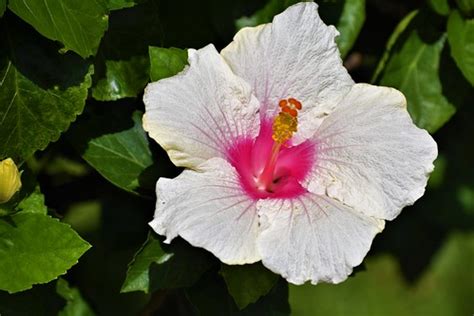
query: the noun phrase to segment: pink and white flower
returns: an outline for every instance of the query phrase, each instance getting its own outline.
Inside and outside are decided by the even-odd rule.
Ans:
[[[144,95],[145,106],[144,129],[164,148],[175,165],[187,168],[175,179],[160,178],[157,184],[157,200],[155,217],[150,225],[159,234],[166,236],[166,243],[179,235],[193,245],[207,249],[226,264],[246,264],[261,261],[266,267],[295,284],[326,282],[337,283],[345,280],[355,266],[360,264],[370,248],[374,236],[383,230],[385,221],[394,219],[404,206],[412,204],[422,196],[437,153],[437,145],[427,132],[414,125],[406,109],[406,100],[400,92],[391,88],[354,83],[343,66],[334,40],[338,33],[334,26],[327,26],[320,20],[315,3],[302,3],[293,6],[274,18],[272,23],[240,30],[231,44],[219,53],[210,45],[198,50],[189,49],[189,66],[176,76],[149,84]]]

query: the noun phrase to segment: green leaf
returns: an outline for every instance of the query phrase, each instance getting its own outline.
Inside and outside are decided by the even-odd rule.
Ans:
[[[158,177],[158,169],[154,162],[149,142],[141,123],[142,113],[137,111],[132,114],[117,107],[113,112],[107,112],[101,115],[93,115],[83,117],[80,122],[71,131],[72,143],[79,151],[82,157],[105,178],[115,185],[127,191],[137,194],[151,194],[154,190],[155,184]]]
[[[96,54],[100,41],[108,25],[108,18],[107,11],[104,5],[95,0],[30,0],[26,2],[22,0],[9,0],[8,8],[13,12],[35,28],[39,33],[52,40],[56,40],[62,42],[66,51],[71,50],[77,53],[84,58]]]
[[[182,49],[174,48],[149,47],[150,67],[150,79],[153,81],[157,81],[164,78],[170,77],[182,71],[187,63],[187,51]]]
[[[78,289],[70,287],[68,283],[63,278],[59,278],[56,284],[56,291],[62,298],[66,300],[66,306],[57,314],[60,316],[91,316],[95,315],[91,308],[87,303],[82,297]]]
[[[19,157],[26,158],[39,149],[44,149],[49,142],[57,140],[61,132],[67,129],[69,125],[82,111],[90,82],[91,67],[83,82],[79,85],[62,90],[58,86],[48,89],[42,88],[25,76],[21,72],[9,59],[5,67],[0,70],[0,75],[4,80],[0,82],[0,114],[3,123],[0,129],[0,157]]]
[[[109,101],[138,96],[143,90],[149,79],[148,45],[154,44],[159,46],[162,32],[162,22],[158,15],[161,10],[156,1],[149,1],[127,9],[110,12],[109,28],[102,40],[100,47],[95,60],[95,71],[92,93],[93,98],[100,101]],[[111,0],[116,4],[124,4],[121,0],[117,1]],[[109,2],[109,6],[113,4]]]
[[[149,234],[148,239],[142,247],[136,254],[128,269],[126,279],[123,284],[121,292],[142,291],[148,294],[150,287],[150,275],[149,271],[152,263],[161,264],[167,262],[173,255],[173,254],[165,252],[162,248],[159,240],[151,234]]]
[[[18,161],[27,158],[38,149],[44,149],[50,142],[58,139],[61,133],[68,128],[70,123],[82,112],[91,82],[92,67],[76,55],[67,54],[60,57],[54,44],[38,35],[23,23],[12,19],[8,19],[0,29],[0,158],[11,157]]]
[[[22,211],[24,213],[35,213],[45,215],[47,214],[47,208],[45,205],[45,201],[44,196],[41,192],[39,186],[36,186],[35,190],[28,196],[21,201],[17,206],[16,208],[18,211]]]
[[[2,17],[6,9],[7,4],[7,0],[0,0],[0,17]]]
[[[340,34],[336,39],[340,52],[342,58],[344,58],[350,50],[354,44],[360,32],[365,21],[365,0],[350,0],[344,2],[344,6],[341,15],[337,24],[337,28]]]
[[[31,288],[33,284],[46,283],[65,273],[72,265],[76,264],[79,257],[91,246],[83,240],[68,226],[51,217],[35,213],[28,213],[20,212],[8,218],[0,218],[0,289],[13,293]]]
[[[456,0],[456,2],[460,10],[465,16],[469,17],[473,17],[474,15],[474,0]]]
[[[447,28],[448,34],[448,39],[451,49],[451,55],[467,80],[474,86],[474,19],[464,19],[458,11],[454,10],[449,16]]]
[[[143,89],[148,82],[148,76],[149,63],[148,58],[142,56],[134,56],[127,60],[121,60],[117,61],[113,60],[106,60],[105,63],[106,73],[104,78],[100,78],[92,90],[92,95],[94,99],[101,101],[112,101],[128,97],[136,97]]]
[[[405,315],[418,316],[469,315],[474,309],[474,304],[471,298],[474,291],[474,276],[468,267],[472,266],[472,258],[474,258],[474,233],[452,235],[433,259],[432,263],[416,284],[410,284],[406,282],[395,258],[385,255],[367,259],[367,272],[362,272],[340,284],[336,285],[326,284],[294,286],[290,285],[290,303],[293,316],[314,315],[335,315],[372,316],[385,315],[390,316]]]
[[[445,96],[440,76],[440,66],[441,55],[445,42],[446,36],[437,32],[434,28],[436,24],[436,18],[424,12],[418,12],[411,20],[409,24],[397,38],[390,52],[380,78],[380,85],[394,87],[403,92],[407,99],[409,111],[414,122],[420,127],[426,129],[430,132],[434,132],[447,122],[456,111],[455,105]],[[386,62],[382,59],[382,63]]]
[[[265,268],[261,263],[257,263],[249,265],[228,265],[222,264],[220,272],[226,283],[228,291],[233,298],[239,309],[243,309],[248,305],[257,301],[261,297],[267,294],[274,286],[278,280],[278,276]]]
[[[157,237],[150,233],[148,239],[135,256],[128,269],[126,279],[122,286],[121,292],[141,291],[148,293],[161,289],[187,287],[193,285],[206,270],[210,268],[211,262],[211,256],[207,253],[200,249],[192,247],[181,240],[176,240],[170,245],[163,245]]]
[[[263,8],[257,11],[251,16],[245,16],[240,18],[236,20],[235,25],[238,30],[244,27],[248,27],[255,26],[266,23],[271,22],[274,16],[280,13],[290,6],[299,2],[304,2],[306,1],[294,0],[269,0]]]
[[[412,20],[417,16],[418,12],[419,11],[415,10],[406,15],[399,23],[391,35],[387,43],[384,54],[382,56],[372,77],[371,82],[374,83],[380,80],[380,77],[383,71],[386,66],[386,64],[390,57],[393,47],[397,42],[399,38],[405,31],[409,25],[411,25]]]
[[[217,275],[211,271],[203,276],[197,283],[190,288],[185,290],[190,301],[194,306],[198,315],[214,316],[227,315],[237,315],[242,316],[246,315],[273,316],[279,316],[290,315],[290,308],[288,302],[288,283],[281,278],[267,295],[262,297],[256,302],[249,305],[244,310],[239,310],[234,301],[227,291],[225,282]]]
[[[140,95],[149,79],[149,46],[199,47],[218,40],[214,35],[217,29],[212,27],[212,19],[214,15],[210,14],[209,6],[196,1],[189,1],[184,5],[178,1],[168,1],[164,3],[152,0],[146,1],[136,1],[136,6],[123,10],[118,10],[110,12],[109,28],[102,40],[95,62],[96,71],[94,78],[93,98],[102,101],[107,101],[127,97],[135,97]],[[220,23],[217,28],[221,29],[223,23]],[[178,11],[180,18],[175,18]],[[212,9],[217,6],[213,4]]]
[[[449,5],[448,0],[428,0],[428,4],[431,9],[435,12],[440,15],[446,16],[449,15],[450,10],[450,6]]]

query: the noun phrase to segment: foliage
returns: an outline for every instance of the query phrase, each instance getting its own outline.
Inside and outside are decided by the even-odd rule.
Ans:
[[[218,49],[225,47],[239,28],[270,22],[274,16],[298,1],[293,0],[223,1],[209,0],[189,2],[148,0],[0,0],[0,160],[12,158],[21,171],[22,188],[9,201],[0,205],[0,315],[7,315],[108,315],[290,315],[314,315],[459,315],[472,313],[474,292],[472,274],[474,207],[474,151],[472,144],[474,109],[470,103],[474,96],[474,2],[470,0],[383,1],[365,0],[318,0],[320,14],[325,23],[335,25],[341,34],[336,40],[345,64],[355,81],[395,87],[405,94],[409,111],[416,124],[434,134],[440,153],[425,196],[393,222],[387,223],[386,232],[376,239],[362,270],[341,285],[293,286],[258,263],[239,266],[224,265],[205,250],[194,247],[178,237],[169,244],[149,230],[147,224],[153,216],[156,180],[161,177],[173,178],[182,170],[173,166],[164,150],[148,137],[141,124],[144,107],[141,99],[147,83],[174,76],[187,66],[187,48],[200,48],[212,42]]]
[[[157,179],[156,168],[153,164],[153,159],[148,140],[141,126],[142,113],[137,111],[132,114],[118,107],[111,117],[92,113],[87,113],[81,123],[71,130],[70,135],[73,145],[87,162],[112,183],[125,190],[135,193],[148,193],[152,192]],[[111,124],[103,125],[104,120],[111,120]]]
[[[470,83],[474,86],[474,19],[466,19],[455,9],[449,16],[447,29],[448,35],[448,39],[451,49],[451,54],[459,68]]]
[[[61,134],[84,108],[93,69],[88,62],[71,53],[63,55],[57,53],[57,46],[36,34],[27,26],[22,24],[12,16],[3,17],[1,26],[0,61],[0,112],[2,116],[2,124],[0,128],[0,158],[12,157],[18,160],[26,159],[38,149],[42,150],[52,141],[56,141]]]
[[[450,95],[449,84],[465,85],[465,79],[458,74],[459,70],[448,67],[442,68],[451,62],[450,57],[443,53],[446,43],[446,31],[440,32],[436,25],[447,22],[429,11],[425,10],[409,14],[405,19],[401,21],[390,41],[385,55],[382,59],[380,69],[384,69],[377,76],[375,81],[383,85],[395,87],[404,93],[407,98],[409,112],[417,125],[433,133],[447,122],[455,112],[457,108],[461,106],[468,100],[461,95],[454,97]],[[460,89],[462,94],[469,90],[469,86],[464,89]],[[430,81],[429,85],[422,83]]]
[[[69,226],[49,217],[45,214],[23,211],[3,219],[0,223],[0,234],[2,238],[0,249],[2,256],[0,267],[1,272],[0,279],[0,289],[13,293],[30,288],[32,284],[45,283],[66,272],[89,247]]]
[[[150,80],[155,81],[175,75],[183,69],[187,63],[187,52],[176,48],[170,48],[168,49],[159,47],[155,47],[149,46],[149,55],[151,63],[150,72]]]
[[[127,272],[127,276],[122,287],[122,292],[138,291],[142,291],[146,293],[155,291],[160,289],[188,287],[194,284],[206,270],[210,268],[212,260],[208,254],[196,248],[191,247],[183,241],[175,241],[171,246],[166,246],[151,233],[146,242],[136,255]]]
[[[104,5],[98,1],[92,0],[75,1],[61,0],[50,2],[37,0],[26,2],[19,0],[9,0],[8,8],[18,16],[31,25],[40,33],[44,36],[50,39],[60,41],[64,46],[63,51],[72,50],[84,58],[95,54],[98,48],[100,40],[107,28],[108,20],[107,11]]]
[[[233,298],[237,306],[241,309],[245,308],[249,304],[254,303],[261,297],[267,294],[274,286],[278,280],[278,276],[263,267],[262,263],[256,263],[248,266],[242,266],[236,265],[234,266],[222,264],[220,272],[226,283],[229,292]]]

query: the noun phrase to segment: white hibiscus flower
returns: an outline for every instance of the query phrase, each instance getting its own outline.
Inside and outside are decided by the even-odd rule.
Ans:
[[[334,26],[327,26],[320,20],[315,3],[299,3],[275,17],[272,23],[239,31],[231,44],[219,54],[212,44],[199,50],[189,49],[189,66],[178,75],[148,85],[144,97],[146,108],[143,127],[164,148],[175,165],[188,168],[175,179],[161,178],[157,184],[157,200],[155,218],[149,225],[159,234],[166,236],[166,243],[179,235],[193,245],[207,249],[226,264],[245,264],[259,261],[294,284],[326,282],[337,283],[345,280],[355,266],[359,265],[368,251],[375,235],[384,229],[384,220],[393,220],[404,206],[412,204],[422,196],[437,153],[437,146],[428,133],[414,125],[406,109],[406,100],[400,92],[391,88],[354,83],[343,66],[334,40],[338,33]]]

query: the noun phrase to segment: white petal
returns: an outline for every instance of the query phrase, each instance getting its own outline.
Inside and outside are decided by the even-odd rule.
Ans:
[[[166,242],[169,242],[179,234],[192,245],[204,248],[211,252],[223,262],[227,264],[239,264],[252,263],[258,261],[260,257],[256,250],[256,239],[258,231],[258,221],[255,206],[256,202],[248,198],[243,192],[240,186],[235,169],[222,158],[213,158],[201,165],[199,171],[185,170],[176,179],[159,179],[157,185],[157,202],[154,220],[149,225],[158,233],[167,237]]]
[[[384,228],[384,221],[371,218],[359,213],[337,201],[324,196],[309,193],[293,200],[262,200],[258,202],[257,207],[261,222],[261,232],[257,241],[258,248],[262,258],[262,263],[273,272],[280,274],[290,282],[296,284],[302,284],[309,280],[313,285],[320,282],[339,283],[346,279],[354,267],[360,264],[370,248],[374,236]]]
[[[189,66],[178,75],[149,84],[145,90],[144,99],[146,110],[143,121],[144,128],[166,151],[175,165],[193,168],[211,157],[222,157],[226,147],[233,138],[245,135],[255,136],[259,128],[258,110],[259,106],[258,100],[252,95],[250,86],[243,80],[233,74],[228,66],[212,45],[196,51],[192,49],[188,50],[188,58]]]
[[[308,2],[294,5],[275,17],[272,23],[251,28],[244,28],[237,33],[233,42],[220,52],[236,74],[254,86],[255,94],[262,104],[264,112],[271,116],[275,110],[280,99],[291,97],[296,98],[304,104],[299,116],[299,137],[311,136],[317,126],[316,118],[321,117],[330,112],[354,83],[343,66],[338,49],[334,40],[339,33],[333,26],[326,26],[319,16],[316,4]]]
[[[318,144],[316,162],[308,187],[313,192],[325,192],[330,196],[368,215],[378,218],[391,220],[396,217],[404,206],[412,204],[423,195],[429,174],[434,169],[433,162],[437,155],[437,145],[428,133],[414,125],[406,109],[406,100],[400,92],[391,88],[373,86],[366,84],[356,84],[351,90],[334,112],[326,118],[313,138]]]

